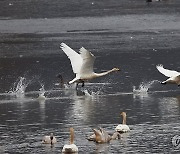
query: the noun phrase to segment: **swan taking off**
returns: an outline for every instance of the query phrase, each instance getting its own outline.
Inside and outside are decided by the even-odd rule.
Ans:
[[[51,136],[44,136],[42,142],[42,143],[47,144],[51,144],[52,145],[56,143],[57,141],[52,132],[50,135]]]
[[[126,112],[122,112],[121,114],[123,118],[123,123],[118,125],[115,129],[117,132],[121,133],[125,133],[130,131],[130,129],[128,125],[126,125]]]
[[[63,153],[77,153],[78,152],[78,148],[74,143],[74,129],[72,128],[70,128],[70,144],[65,144],[62,150]]]
[[[76,82],[78,86],[78,83],[82,83],[82,87],[84,86],[84,82],[88,80],[90,80],[99,77],[104,76],[112,72],[119,71],[121,70],[118,68],[114,68],[108,71],[100,73],[96,73],[93,71],[93,67],[95,59],[95,56],[90,52],[83,47],[79,50],[79,53],[76,52],[64,43],[62,43],[61,42],[60,47],[65,53],[68,57],[70,59],[73,71],[76,75],[76,77],[68,83],[71,84]]]
[[[167,77],[170,77],[168,79],[160,83],[164,84],[168,83],[177,84],[179,87],[180,85],[180,72],[179,72],[172,70],[165,69],[162,64],[158,65],[156,67],[160,73],[161,73]]]

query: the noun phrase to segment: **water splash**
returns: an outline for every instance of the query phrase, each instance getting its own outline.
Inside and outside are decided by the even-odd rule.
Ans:
[[[133,85],[133,93],[138,93],[143,94],[144,93],[148,93],[149,89],[152,88],[153,84],[160,81],[156,80],[152,80],[154,81],[147,82],[143,82],[138,86],[140,87],[136,89],[135,85],[134,87]]]
[[[31,81],[27,81],[25,77],[19,77],[19,79],[15,82],[13,87],[11,91],[8,92],[11,94],[15,94],[17,98],[18,97],[24,97],[25,93],[25,91],[27,87]]]
[[[41,84],[41,88],[38,90],[40,91],[39,95],[44,96],[45,92],[44,86],[45,85]]]
[[[45,85],[41,84],[41,88],[39,90],[39,95],[37,99],[40,101],[42,101],[46,99],[45,94],[44,96],[45,92],[44,86]]]

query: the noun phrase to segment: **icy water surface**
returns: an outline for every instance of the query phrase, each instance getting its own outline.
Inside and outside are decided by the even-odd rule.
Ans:
[[[180,55],[180,35],[179,0],[173,0],[151,3],[147,3],[142,0],[122,0],[121,2],[113,0],[107,2],[101,1],[57,1],[24,1],[0,1],[0,105],[0,153],[33,153],[40,154],[45,153],[49,154],[56,153],[61,153],[63,145],[69,142],[69,127],[75,128],[75,143],[79,149],[79,153],[103,153],[107,154],[116,153],[180,153],[180,147],[172,145],[172,138],[176,135],[180,136],[180,88],[176,85],[163,85],[159,83],[167,78],[159,73],[156,68],[156,64],[163,64],[165,68],[180,71],[180,63],[179,59]],[[95,72],[100,72],[108,70],[114,67],[118,67],[121,71],[109,75],[86,83],[83,89],[80,85],[77,91],[72,88],[61,88],[60,81],[56,76],[60,73],[66,82],[73,79],[74,75],[71,69],[69,60],[63,52],[59,48],[60,42],[65,42],[74,49],[78,51],[83,46],[92,52],[96,57],[94,68]],[[105,144],[97,144],[86,139],[92,132],[92,128],[102,127],[109,132],[113,132],[116,126],[122,122],[122,118],[119,114],[123,111],[127,113],[127,123],[131,130],[129,133],[123,134],[119,140],[115,140]],[[49,135],[52,131],[56,137],[58,142],[54,146],[41,144],[41,141],[44,135]]]

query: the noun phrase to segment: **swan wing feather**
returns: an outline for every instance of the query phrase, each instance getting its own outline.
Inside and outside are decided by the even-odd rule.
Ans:
[[[82,58],[82,65],[80,69],[80,74],[88,75],[93,73],[94,62],[95,60],[95,56],[90,52],[83,47],[82,47],[79,52],[80,52],[80,54]]]
[[[176,71],[172,70],[165,69],[163,66],[164,65],[157,65],[156,67],[160,73],[161,73],[168,77],[174,77],[180,75],[180,73]]]
[[[65,43],[61,43],[60,46],[60,47],[68,57],[70,59],[72,68],[74,73],[76,74],[80,72],[80,69],[82,65],[83,59],[82,61],[82,56],[78,53],[72,49],[67,45]]]

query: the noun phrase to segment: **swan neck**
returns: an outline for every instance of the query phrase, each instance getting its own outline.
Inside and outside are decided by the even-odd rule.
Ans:
[[[62,76],[60,74],[60,80],[61,88],[64,88],[64,80]]]
[[[125,115],[121,115],[123,116],[123,120],[122,124],[126,125],[126,116]]]
[[[74,142],[74,129],[72,128],[70,128],[70,144],[73,144]]]
[[[100,73],[96,73],[94,74],[98,77],[104,76],[114,71],[113,70],[112,68],[111,70]]]

